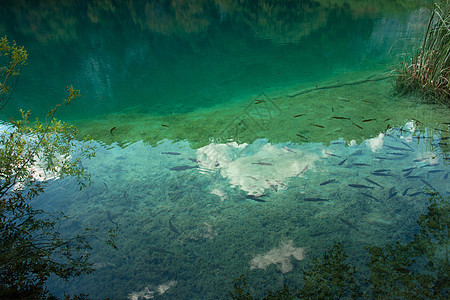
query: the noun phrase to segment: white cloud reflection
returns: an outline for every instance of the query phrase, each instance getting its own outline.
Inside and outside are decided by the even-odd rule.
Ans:
[[[265,189],[282,189],[287,183],[289,177],[302,177],[306,171],[314,168],[314,163],[319,157],[318,155],[297,149],[266,144],[256,151],[247,150],[248,144],[239,145],[236,142],[224,144],[216,144],[212,143],[197,150],[197,159],[203,172],[208,172],[212,170],[218,170],[223,178],[227,178],[232,186],[238,186],[250,195],[259,195],[263,194]],[[217,194],[217,190],[213,193]]]

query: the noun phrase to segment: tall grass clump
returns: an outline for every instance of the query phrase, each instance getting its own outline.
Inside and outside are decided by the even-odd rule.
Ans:
[[[396,88],[401,94],[414,93],[418,93],[428,100],[445,104],[450,105],[450,84],[449,80],[450,74],[450,0],[442,0],[436,3],[428,24],[426,34],[422,45],[416,54],[408,61],[402,62],[402,66],[397,70],[398,74],[396,81]]]

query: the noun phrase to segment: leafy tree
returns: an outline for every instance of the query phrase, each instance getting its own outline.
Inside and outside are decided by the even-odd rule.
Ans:
[[[33,207],[31,200],[42,193],[51,180],[68,176],[75,176],[78,180],[81,190],[89,176],[79,164],[80,160],[94,156],[94,148],[86,141],[80,144],[75,142],[76,129],[54,118],[55,114],[63,104],[68,105],[73,100],[79,97],[80,93],[72,87],[67,87],[69,94],[65,100],[49,112],[45,121],[36,120],[32,123],[30,112],[21,111],[22,118],[4,125],[0,130],[0,298],[40,298],[48,295],[45,284],[50,275],[55,275],[63,279],[67,279],[93,271],[89,258],[89,250],[88,233],[69,238],[62,237],[57,226],[65,218],[64,214],[58,215],[46,213]],[[21,69],[26,64],[27,53],[24,48],[8,41],[7,36],[0,39],[0,109],[6,105],[14,92]]]

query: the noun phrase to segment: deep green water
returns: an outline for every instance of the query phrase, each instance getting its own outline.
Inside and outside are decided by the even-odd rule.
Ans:
[[[58,5],[47,1],[19,4],[14,1],[3,1],[2,10],[2,26],[0,32],[24,45],[30,54],[29,64],[23,71],[15,101],[9,107],[10,112],[25,107],[42,116],[65,96],[65,85],[72,85],[81,90],[84,99],[71,107],[70,112],[62,113],[67,118],[93,117],[135,107],[137,112],[156,114],[182,113],[219,104],[237,101],[264,90],[283,88],[306,83],[314,85],[321,81],[359,70],[387,70],[400,59],[395,56],[410,50],[406,40],[424,31],[415,21],[426,22],[426,15],[421,11],[389,13],[386,17],[380,13],[361,14],[341,8],[332,9],[315,4],[298,4],[288,3],[269,6],[266,13],[260,5],[228,5],[206,1],[196,1],[176,7],[164,2],[151,4],[117,1],[109,7],[88,1],[71,4],[63,2]]]
[[[93,240],[92,260],[98,270],[65,285],[53,279],[48,286],[54,293],[87,293],[96,298],[130,298],[133,293],[170,299],[225,299],[234,279],[245,273],[249,284],[258,296],[267,289],[301,285],[301,270],[336,241],[343,241],[352,260],[362,266],[366,259],[364,246],[409,241],[417,231],[416,219],[427,208],[429,196],[423,192],[430,187],[448,197],[448,109],[411,97],[395,96],[391,79],[381,80],[393,67],[419,46],[427,19],[426,9],[396,1],[360,4],[329,1],[266,2],[202,1],[96,2],[34,1],[30,3],[3,1],[0,10],[0,33],[24,45],[30,54],[29,63],[23,70],[13,101],[1,112],[3,121],[14,115],[18,108],[27,108],[40,117],[65,97],[64,86],[73,84],[84,96],[58,116],[79,126],[81,134],[91,134],[97,146],[97,156],[82,164],[92,175],[92,184],[80,192],[74,179],[54,180],[35,204],[50,211],[64,211],[71,218],[61,227],[65,233],[77,233],[85,227],[97,228],[102,235],[118,226],[117,251],[98,240]],[[304,248],[306,259],[284,258],[284,264],[272,264],[263,269],[252,266],[255,257],[291,242],[295,248]],[[368,78],[365,83],[348,85]],[[403,170],[413,168],[409,176]]]

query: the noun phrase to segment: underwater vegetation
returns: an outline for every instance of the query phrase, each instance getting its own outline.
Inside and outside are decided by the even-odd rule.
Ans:
[[[414,57],[411,58],[409,62],[403,62],[401,68],[397,70],[399,74],[397,78],[396,85],[397,90],[402,94],[411,93],[418,93],[423,95],[423,97],[432,101],[446,104],[450,104],[450,84],[449,80],[450,70],[450,2],[447,0],[442,0],[436,3],[428,24],[427,31],[422,46]]]
[[[450,286],[449,273],[450,269],[448,253],[449,249],[448,236],[450,206],[448,200],[443,198],[438,192],[427,192],[431,195],[427,213],[420,215],[417,221],[420,228],[418,232],[409,243],[404,244],[397,242],[389,244],[383,247],[371,246],[366,247],[369,257],[367,264],[369,274],[363,275],[352,264],[347,262],[348,256],[343,245],[339,242],[335,243],[331,250],[326,251],[321,258],[312,258],[312,264],[303,273],[304,284],[301,289],[290,288],[286,285],[281,289],[275,292],[269,290],[263,299],[308,299],[312,298],[317,299],[363,298],[374,299],[447,299]],[[234,290],[229,292],[231,299],[255,299],[248,290],[249,288],[245,276],[234,280]]]

